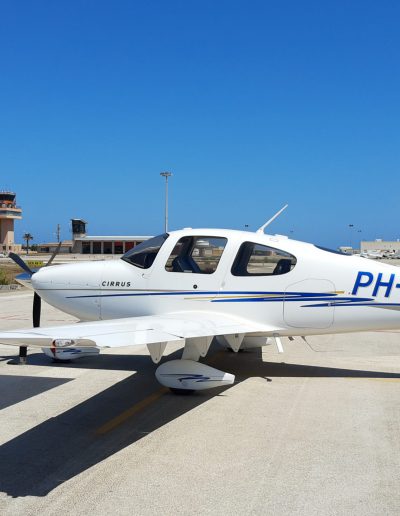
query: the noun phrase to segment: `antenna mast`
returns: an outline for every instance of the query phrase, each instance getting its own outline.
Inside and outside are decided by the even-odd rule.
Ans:
[[[262,226],[255,232],[258,233],[264,233],[265,228],[271,224],[288,206],[288,204],[286,204],[271,218]]]

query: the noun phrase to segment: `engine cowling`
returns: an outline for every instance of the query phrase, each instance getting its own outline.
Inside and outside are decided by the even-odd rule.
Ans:
[[[173,389],[192,390],[203,390],[216,387],[234,384],[235,376],[229,373],[224,372],[204,364],[190,360],[173,360],[164,363],[158,367],[155,374],[157,379],[162,385]]]

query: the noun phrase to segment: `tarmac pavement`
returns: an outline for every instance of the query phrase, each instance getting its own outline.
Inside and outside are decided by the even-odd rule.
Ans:
[[[145,348],[104,350],[101,355],[64,364],[53,363],[40,352],[30,350],[26,367],[16,363],[17,348],[0,346],[0,514],[5,515],[77,515],[81,514],[162,515],[272,514],[277,515],[399,515],[400,508],[400,334],[396,332],[371,333],[310,337],[307,342],[283,340],[285,355],[278,354],[273,347],[233,354],[214,345],[204,362],[237,375],[237,382],[230,388],[199,392],[191,396],[175,396],[158,384],[154,376],[155,369]],[[0,329],[30,327],[32,293],[22,292],[0,294]],[[42,325],[62,324],[75,319],[43,303]],[[177,348],[166,349],[172,358],[180,356]]]

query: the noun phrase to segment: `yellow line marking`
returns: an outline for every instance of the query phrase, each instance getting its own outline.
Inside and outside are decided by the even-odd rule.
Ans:
[[[366,380],[377,381],[382,382],[380,381],[387,382],[399,382],[400,380],[400,378],[391,378],[363,377],[345,377],[346,379],[357,380]]]
[[[140,412],[153,403],[162,397],[170,389],[163,387],[153,393],[120,414],[106,423],[96,430],[96,435],[104,435],[109,432],[113,430],[122,424],[127,420],[136,414]]]
[[[96,430],[96,436],[104,435],[108,433],[116,428],[122,424],[130,418],[142,411],[160,398],[170,390],[166,387],[161,387],[160,389],[154,392],[142,400],[138,402],[114,418],[110,420]],[[220,351],[210,357],[210,360],[207,361],[208,364],[213,363],[224,353]]]

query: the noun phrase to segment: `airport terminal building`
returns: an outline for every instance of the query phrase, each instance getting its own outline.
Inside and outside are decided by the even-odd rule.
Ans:
[[[60,253],[82,254],[93,255],[121,255],[128,251],[140,243],[152,237],[150,236],[141,236],[137,235],[131,236],[95,236],[87,235],[86,228],[87,222],[82,219],[72,219],[72,240],[63,241],[60,249]],[[37,251],[40,253],[51,253],[58,247],[58,242],[49,242],[37,245]]]
[[[400,240],[392,241],[385,241],[381,239],[377,239],[373,241],[361,241],[360,248],[361,252],[372,251],[385,251],[400,252]]]
[[[87,235],[86,228],[87,222],[82,219],[71,219],[73,240],[71,252],[78,254],[94,254],[98,255],[123,254],[142,242],[152,237],[150,236],[93,236]]]
[[[123,254],[145,240],[151,238],[151,236],[91,236],[87,235],[82,237],[78,237],[73,240],[72,253],[83,254]]]

